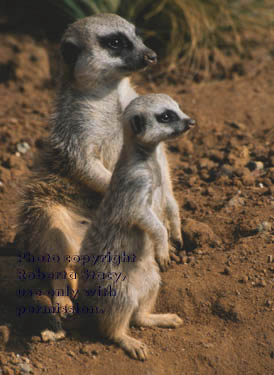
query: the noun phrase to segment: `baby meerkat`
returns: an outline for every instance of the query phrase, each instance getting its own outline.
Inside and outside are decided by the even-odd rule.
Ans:
[[[164,188],[161,184],[161,169],[157,156],[161,142],[179,136],[194,125],[194,121],[184,114],[180,109],[177,103],[168,96],[163,94],[151,94],[136,98],[127,107],[123,115],[124,141],[121,153],[113,173],[109,187],[98,209],[94,220],[87,231],[80,253],[94,259],[99,259],[90,271],[83,268],[79,282],[80,292],[79,304],[83,306],[92,297],[92,303],[102,312],[95,317],[100,331],[103,336],[112,340],[122,348],[133,358],[143,360],[147,359],[147,350],[144,344],[129,336],[127,332],[130,323],[136,326],[179,327],[183,321],[175,314],[153,314],[152,310],[156,300],[160,284],[160,275],[156,260],[164,270],[169,262],[168,239],[167,230],[155,212],[165,198]],[[135,261],[110,261],[119,255]],[[100,285],[94,275],[100,275]],[[121,275],[119,282],[114,275]]]
[[[43,271],[57,272],[62,271],[71,272],[75,265],[70,259],[79,255],[80,246],[88,225],[109,184],[113,170],[122,146],[123,136],[120,119],[123,106],[137,95],[131,87],[127,75],[157,62],[157,54],[146,47],[136,32],[135,26],[115,14],[102,14],[81,19],[68,27],[61,41],[62,72],[53,115],[51,121],[51,133],[45,148],[41,151],[40,160],[28,183],[23,190],[23,194],[19,209],[16,245],[19,251],[28,252],[35,256],[47,256],[47,254],[54,254],[60,257],[60,263],[52,262],[41,264]],[[56,278],[50,281],[54,290],[65,290],[68,281],[73,290],[77,290],[77,279]],[[53,302],[61,307],[59,311],[66,311],[64,307],[72,307],[71,297],[61,294],[53,297]]]

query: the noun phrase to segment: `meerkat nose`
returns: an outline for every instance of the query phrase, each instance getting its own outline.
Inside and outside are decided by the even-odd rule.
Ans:
[[[145,62],[146,62],[150,65],[155,65],[157,62],[157,55],[154,51],[150,50],[144,53],[144,58]]]
[[[193,127],[196,123],[196,121],[195,120],[190,118],[190,119],[187,120],[187,124],[189,127]]]
[[[183,123],[185,127],[184,131],[186,131],[193,127],[195,124],[195,120],[194,120],[190,118],[186,118],[188,119],[185,119],[184,118]]]

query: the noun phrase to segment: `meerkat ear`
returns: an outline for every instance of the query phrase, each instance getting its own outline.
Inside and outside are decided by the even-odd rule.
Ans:
[[[82,49],[74,42],[72,41],[63,41],[61,44],[61,52],[64,62],[69,65],[73,65],[75,64]]]
[[[135,115],[130,121],[131,127],[134,133],[135,134],[139,134],[143,131],[144,131],[146,126],[145,119],[143,115]]]

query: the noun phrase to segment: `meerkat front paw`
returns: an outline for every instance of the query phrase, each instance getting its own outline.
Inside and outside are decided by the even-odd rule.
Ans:
[[[164,256],[158,255],[157,254],[155,258],[158,264],[161,271],[163,272],[167,271],[168,268],[170,264],[170,256],[168,255]]]
[[[178,238],[171,237],[173,238],[171,238],[171,242],[172,246],[177,250],[175,251],[179,251],[182,250],[183,246],[183,239],[182,237]]]

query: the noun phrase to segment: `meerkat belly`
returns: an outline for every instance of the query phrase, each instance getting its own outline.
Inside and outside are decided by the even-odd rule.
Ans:
[[[156,290],[160,283],[160,277],[158,267],[154,259],[154,255],[150,255],[150,256],[138,262],[136,266],[132,271],[128,273],[127,278],[128,276],[128,294],[131,295],[137,304],[149,294],[152,290]]]

